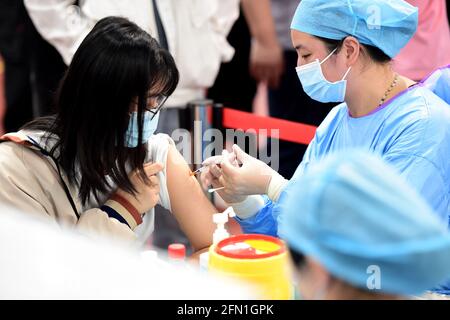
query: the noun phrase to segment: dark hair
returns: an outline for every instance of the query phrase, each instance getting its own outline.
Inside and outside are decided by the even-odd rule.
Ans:
[[[383,64],[392,61],[392,59],[380,49],[376,47],[368,45],[361,44],[361,46],[365,48],[370,59],[377,63]],[[340,40],[334,40],[315,36],[319,39],[325,43],[327,47],[330,52],[337,48],[338,48],[338,52],[340,50],[344,42],[345,38]]]
[[[161,48],[155,39],[135,24],[124,18],[108,17],[99,21],[80,45],[60,85],[57,100],[57,114],[53,117],[42,118],[25,125],[23,129],[34,130],[44,130],[58,137],[57,142],[50,151],[58,160],[60,165],[67,175],[70,182],[79,185],[80,198],[85,205],[92,195],[99,202],[99,194],[111,191],[112,186],[106,178],[108,174],[116,186],[132,193],[136,192],[128,177],[126,166],[130,166],[132,170],[140,169],[142,178],[146,179],[142,168],[147,154],[146,145],[140,144],[135,148],[125,148],[125,133],[128,127],[131,101],[137,96],[137,106],[139,134],[139,142],[142,138],[143,121],[149,89],[152,95],[171,95],[178,84],[179,74],[174,61],[169,52]]]
[[[305,267],[306,263],[306,259],[304,255],[291,247],[289,247],[289,252],[292,260],[294,264],[298,269],[302,269]]]

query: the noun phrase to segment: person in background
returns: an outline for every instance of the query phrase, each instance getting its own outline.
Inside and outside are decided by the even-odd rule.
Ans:
[[[299,292],[304,299],[403,299],[423,295],[429,299],[445,298],[427,291],[450,277],[450,234],[418,193],[409,186],[398,173],[380,158],[365,152],[351,150],[330,155],[314,165],[306,174],[295,179],[287,188],[280,199],[277,210],[282,211],[283,217],[280,224],[280,235],[287,243],[297,270]]]
[[[109,17],[100,20],[83,40],[75,54],[60,87],[56,115],[37,119],[27,124],[19,132],[3,135],[0,149],[0,203],[46,219],[49,223],[76,229],[88,235],[99,235],[142,246],[146,244],[154,229],[154,208],[157,202],[173,214],[190,241],[195,252],[210,246],[214,229],[212,215],[216,210],[204,194],[197,180],[190,176],[190,170],[184,159],[176,149],[173,140],[165,134],[154,134],[158,124],[159,114],[166,100],[176,88],[179,76],[174,60],[168,51],[161,48],[157,41],[135,24],[124,18]]]
[[[74,6],[75,0],[25,0],[26,7],[34,24],[43,37],[56,47],[63,57],[65,62],[69,64],[77,48],[96,22],[102,18],[109,16],[123,16],[134,22],[157,39],[162,47],[168,50],[174,58],[180,73],[180,81],[174,93],[166,102],[160,116],[157,132],[171,135],[175,129],[191,127],[186,122],[189,118],[186,106],[190,101],[204,98],[207,88],[212,86],[219,71],[221,62],[228,61],[232,58],[234,51],[226,39],[233,23],[237,19],[239,0],[210,0],[206,1],[184,0],[88,0],[80,2],[80,6]],[[189,245],[188,240],[168,211],[158,205],[156,215],[157,230],[153,236],[153,244],[163,248],[173,242],[180,242]]]
[[[406,46],[400,52],[395,58],[393,62],[393,67],[395,71],[408,77],[416,81],[421,81],[438,68],[450,65],[450,31],[449,22],[447,14],[447,5],[446,0],[405,0],[412,5],[418,7],[419,11],[419,20],[417,32]]]
[[[447,8],[447,16],[450,23],[450,6],[446,6]]]
[[[16,131],[27,122],[37,117],[48,115],[54,113],[54,96],[60,80],[66,69],[64,62],[57,51],[41,37],[33,25],[22,1],[12,0],[5,0],[0,2],[0,54],[4,58],[5,70],[5,89],[6,107],[3,126],[7,132]]]
[[[208,97],[223,104],[227,107],[248,112],[253,112],[253,101],[255,97],[258,82],[264,82],[274,87],[278,86],[283,67],[282,49],[278,40],[270,6],[270,0],[241,0],[241,12],[228,37],[228,41],[235,49],[235,54],[232,60],[222,65],[215,83],[208,91]]]

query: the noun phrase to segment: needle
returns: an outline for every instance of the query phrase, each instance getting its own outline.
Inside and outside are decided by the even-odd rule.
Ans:
[[[199,173],[200,173],[206,169],[207,167],[208,166],[203,166],[196,170],[191,172],[190,175],[190,176],[194,176]]]
[[[213,164],[218,165],[220,168],[220,164],[222,161],[222,157],[224,156],[216,156],[212,158],[216,158],[213,163],[207,164],[209,165],[204,165],[196,170],[190,172],[190,176],[194,176],[200,173]],[[230,153],[229,156],[230,161],[234,161],[235,157],[233,153]]]
[[[194,176],[197,175],[197,174],[202,172],[210,166],[211,164],[207,165],[205,165],[190,173],[190,176]],[[221,158],[221,157],[217,160],[216,160],[214,164],[220,166]]]

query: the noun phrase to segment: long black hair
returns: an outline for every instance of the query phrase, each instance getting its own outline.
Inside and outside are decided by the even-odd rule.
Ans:
[[[23,129],[47,131],[52,136],[57,135],[57,142],[50,151],[56,157],[71,183],[78,185],[81,200],[85,205],[93,195],[98,202],[100,194],[110,191],[112,187],[106,178],[107,174],[116,186],[132,193],[136,192],[128,177],[126,166],[140,170],[142,178],[147,179],[142,170],[147,153],[145,145],[140,144],[135,148],[126,148],[125,143],[125,134],[129,123],[131,101],[137,97],[137,106],[139,134],[139,141],[142,141],[143,115],[147,106],[148,93],[156,96],[162,94],[168,96],[172,94],[179,82],[179,74],[174,61],[169,52],[161,48],[155,39],[135,24],[124,18],[108,17],[99,21],[80,45],[61,83],[57,98],[57,114],[50,118],[42,118],[25,125]]]

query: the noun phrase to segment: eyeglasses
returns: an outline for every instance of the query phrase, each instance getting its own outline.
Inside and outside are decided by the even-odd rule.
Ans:
[[[155,116],[156,116],[163,106],[166,101],[168,97],[164,95],[160,95],[156,96],[149,96],[147,99],[147,107],[144,109],[152,114],[151,119],[152,121]],[[137,101],[133,101],[133,105],[137,110]],[[151,104],[151,107],[149,107],[149,104]]]
[[[158,95],[160,96],[150,97],[148,98],[151,99],[155,99],[156,101],[156,106],[150,109],[146,107],[146,111],[148,111],[152,114],[151,121],[155,117],[162,108],[168,97],[164,95]]]

